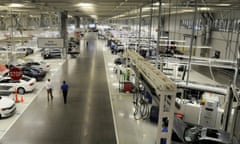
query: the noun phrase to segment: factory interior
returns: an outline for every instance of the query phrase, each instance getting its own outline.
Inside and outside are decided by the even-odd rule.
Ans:
[[[234,0],[77,0],[0,0],[0,144],[160,144],[240,144],[240,100],[240,79],[239,75],[240,59],[240,0]]]

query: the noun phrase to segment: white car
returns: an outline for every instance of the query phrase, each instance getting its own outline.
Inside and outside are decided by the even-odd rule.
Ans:
[[[16,111],[16,107],[15,102],[11,99],[7,97],[3,96],[0,96],[0,118],[8,117],[13,115]]]
[[[9,69],[6,68],[5,70],[0,72],[0,80],[3,76],[4,77],[8,76],[9,72]]]
[[[16,89],[19,94],[24,94],[26,92],[30,92],[34,90],[36,86],[36,80],[35,78],[31,78],[27,76],[23,75],[21,79],[19,80],[13,80],[9,77],[2,77],[0,80],[0,86],[10,86],[12,87],[8,90],[14,92],[15,90]]]

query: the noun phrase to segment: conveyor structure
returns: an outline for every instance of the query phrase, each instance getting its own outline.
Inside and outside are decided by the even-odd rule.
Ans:
[[[218,59],[214,58],[210,58],[196,57],[192,56],[191,59],[191,64],[194,65],[208,66],[212,67],[221,68],[231,69],[235,69],[237,65],[237,61],[225,60]],[[189,56],[180,55],[176,55],[175,53],[174,57],[176,58],[164,58],[164,62],[172,63],[187,64],[189,59]]]
[[[139,54],[132,50],[128,50],[127,49],[126,54],[131,60],[131,64],[136,67],[136,68],[154,89],[155,89],[157,96],[160,96],[159,111],[159,116],[157,138],[156,142],[159,144],[162,139],[166,139],[167,143],[167,144],[171,144],[171,138],[173,126],[174,113],[175,107],[175,101],[177,88],[174,82],[166,76],[160,71],[155,67],[153,66],[148,62],[141,56]],[[167,126],[163,126],[164,121],[164,117],[168,119],[168,124]],[[167,128],[169,130],[166,132],[162,132],[163,128]]]

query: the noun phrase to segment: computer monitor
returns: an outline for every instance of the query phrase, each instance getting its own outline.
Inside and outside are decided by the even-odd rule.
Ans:
[[[89,24],[89,28],[96,28],[96,24]]]

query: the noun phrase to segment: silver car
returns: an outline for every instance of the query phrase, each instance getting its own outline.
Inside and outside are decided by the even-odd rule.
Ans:
[[[61,58],[62,56],[62,49],[58,48],[44,48],[44,49],[41,54],[44,59],[51,58]]]

